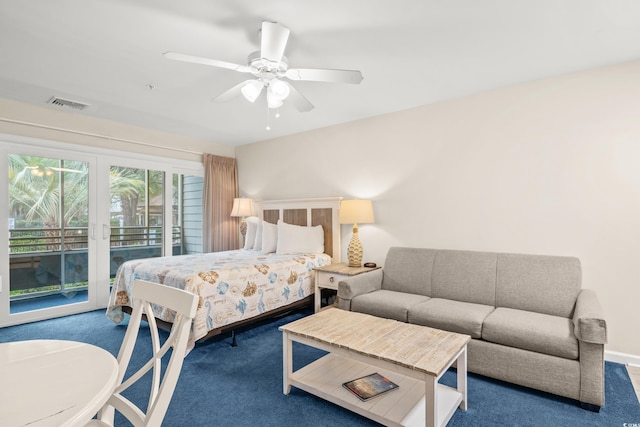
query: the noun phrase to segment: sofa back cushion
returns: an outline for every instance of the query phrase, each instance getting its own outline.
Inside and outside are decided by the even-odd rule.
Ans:
[[[497,263],[496,306],[530,311],[568,318],[572,315],[577,296],[581,288],[581,265],[578,258],[570,257],[512,254],[499,254]]]
[[[484,252],[449,250],[439,250],[435,259],[432,276],[431,297],[449,299],[464,302],[495,306],[496,300],[496,271],[497,253]]]
[[[430,296],[431,296],[431,276],[435,255],[437,251],[432,249],[397,247],[391,247],[387,254],[383,268],[383,276],[382,289],[393,291]]]

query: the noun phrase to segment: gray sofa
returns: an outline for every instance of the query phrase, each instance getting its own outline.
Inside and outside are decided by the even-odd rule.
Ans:
[[[581,288],[581,264],[577,258],[567,257],[394,247],[389,249],[383,268],[340,281],[338,289],[339,308],[470,335],[472,339],[468,346],[468,370],[472,372],[577,400],[585,408],[596,411],[604,404],[604,345],[607,341],[607,329],[602,310],[594,291]]]

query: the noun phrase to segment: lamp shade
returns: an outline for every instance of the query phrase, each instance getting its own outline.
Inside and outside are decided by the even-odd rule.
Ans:
[[[342,224],[360,224],[375,223],[371,200],[353,199],[355,200],[343,200],[340,205],[339,218],[339,222]]]
[[[235,198],[233,204],[231,215],[233,217],[245,217],[254,215],[252,199],[248,198]]]

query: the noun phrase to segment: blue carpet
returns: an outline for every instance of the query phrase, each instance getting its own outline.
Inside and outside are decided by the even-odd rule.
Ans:
[[[238,347],[231,347],[229,337],[218,337],[205,344],[198,345],[186,358],[178,385],[165,419],[165,426],[376,426],[376,423],[294,388],[288,396],[282,395],[282,339],[277,327],[308,314],[308,310],[253,327],[238,334]],[[575,401],[539,392],[472,374],[468,378],[469,409],[465,412],[458,410],[448,426],[603,426],[620,427],[640,425],[640,407],[624,365],[606,362],[606,404],[598,414],[581,409]],[[0,342],[30,339],[64,339],[88,342],[102,347],[116,355],[126,327],[114,325],[101,310],[67,317],[0,329]],[[294,370],[323,355],[322,351],[294,343]],[[142,331],[134,357],[149,346],[147,331]],[[147,388],[136,388],[130,397],[136,401],[146,402]],[[455,372],[448,372],[441,381],[452,386],[455,382]],[[138,357],[132,364],[141,363]],[[128,425],[120,420],[119,426]]]

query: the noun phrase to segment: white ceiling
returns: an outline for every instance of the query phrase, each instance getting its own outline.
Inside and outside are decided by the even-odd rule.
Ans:
[[[49,108],[59,108],[45,104],[53,95],[90,104],[89,108],[78,113],[229,145],[244,144],[441,101],[508,85],[640,58],[640,2],[633,0],[295,0],[0,0],[0,96]],[[291,68],[331,68],[360,70],[365,78],[360,85],[312,82],[293,83],[316,107],[311,112],[301,113],[285,102],[280,119],[271,118],[271,131],[265,131],[267,116],[264,98],[253,104],[240,97],[225,103],[214,103],[211,99],[247,78],[244,74],[225,69],[166,60],[162,53],[172,51],[243,64],[250,53],[259,49],[259,29],[263,20],[279,22],[292,30],[286,52]]]

